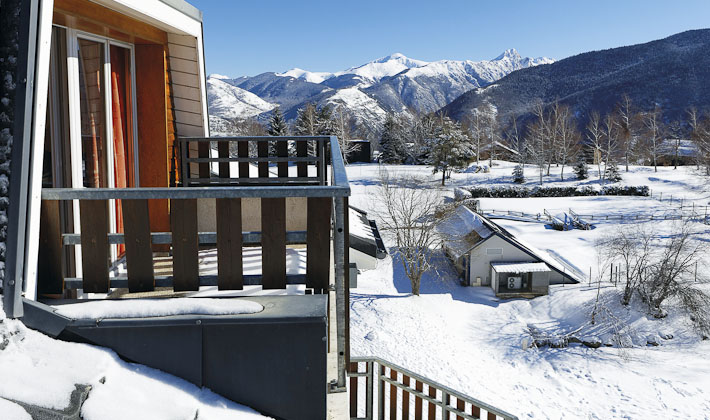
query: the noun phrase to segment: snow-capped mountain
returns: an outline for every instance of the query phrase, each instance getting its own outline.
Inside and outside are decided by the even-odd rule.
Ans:
[[[253,117],[272,110],[276,105],[265,101],[255,94],[248,91],[232,85],[226,82],[226,76],[212,75],[207,80],[207,90],[209,113],[213,115],[228,119]]]
[[[208,103],[211,115],[227,119],[256,117],[264,119],[275,105],[279,105],[287,118],[296,118],[297,110],[309,102],[322,106],[326,104],[343,106],[366,132],[378,132],[388,113],[432,112],[439,109],[470,89],[488,85],[516,70],[536,65],[552,63],[548,58],[524,58],[511,48],[493,60],[479,61],[463,61],[445,60],[429,62],[409,58],[399,52],[364,64],[337,72],[316,72],[295,68],[282,73],[265,73],[252,77],[242,77],[230,79],[220,75],[211,75],[208,79]],[[247,91],[263,101],[258,106],[253,97],[241,96],[250,102],[244,105],[234,104],[234,110],[228,110],[228,104],[239,100],[239,93]],[[255,112],[260,108],[266,109],[260,113]],[[232,90],[223,85],[238,89]]]

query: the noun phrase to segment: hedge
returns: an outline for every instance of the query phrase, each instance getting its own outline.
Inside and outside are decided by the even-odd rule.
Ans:
[[[576,186],[562,187],[541,187],[529,188],[513,186],[503,187],[470,187],[468,190],[473,198],[515,198],[538,197],[561,197],[584,196],[649,196],[650,191],[648,186],[612,186],[604,186],[600,189],[590,186],[574,187]]]

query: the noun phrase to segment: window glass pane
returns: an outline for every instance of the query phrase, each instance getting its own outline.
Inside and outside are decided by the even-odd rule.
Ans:
[[[83,183],[85,187],[108,187],[107,166],[107,161],[104,96],[104,43],[78,38],[80,101],[83,176]]]

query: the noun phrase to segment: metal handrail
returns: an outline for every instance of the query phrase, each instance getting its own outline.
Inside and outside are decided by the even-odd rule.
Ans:
[[[350,357],[350,363],[368,363],[368,372],[348,372],[348,377],[365,377],[372,382],[376,372],[382,372],[374,367],[375,363],[398,373],[442,392],[441,399],[431,396],[404,384],[381,373],[377,373],[377,379],[378,387],[384,386],[385,382],[437,406],[444,414],[441,418],[448,418],[445,414],[452,414],[461,418],[472,420],[477,418],[458,409],[447,403],[448,398],[453,397],[458,401],[462,401],[496,416],[508,420],[518,420],[517,416],[511,414],[472,397],[468,396],[439,383],[422,376],[400,366],[377,357]],[[366,398],[366,419],[373,420],[373,399],[374,387],[372,383],[368,383],[366,389],[368,394]],[[384,420],[384,394],[378,390],[378,420]]]

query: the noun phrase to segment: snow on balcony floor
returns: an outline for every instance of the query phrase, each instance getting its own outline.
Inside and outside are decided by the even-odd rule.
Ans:
[[[305,293],[305,285],[299,284],[287,285],[286,289],[277,289],[263,290],[261,286],[244,285],[243,290],[229,290],[219,291],[216,286],[201,286],[197,292],[172,292],[172,288],[161,290],[166,288],[156,288],[156,292],[149,292],[148,295],[178,295],[186,297],[231,297],[257,295],[301,295]],[[307,251],[305,246],[286,247],[286,271],[287,275],[305,274]],[[262,275],[261,265],[262,247],[244,247],[243,252],[244,275]],[[217,275],[218,271],[217,258],[217,248],[203,249],[198,252],[199,275],[203,276],[210,275]],[[154,270],[155,276],[169,276],[173,274],[173,262],[171,256],[155,255],[154,260]],[[127,277],[125,257],[115,263],[111,277]],[[116,297],[122,296],[126,297],[137,296],[137,294],[126,295],[126,289],[117,289],[110,295]]]

